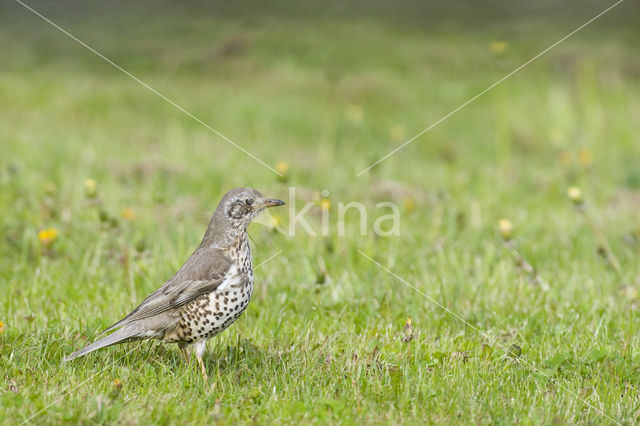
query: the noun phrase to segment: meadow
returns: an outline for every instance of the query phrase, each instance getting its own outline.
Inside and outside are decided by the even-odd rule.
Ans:
[[[445,10],[408,2],[404,11],[377,1],[366,14],[330,1],[322,11],[281,1],[269,8],[244,1],[233,5],[127,4],[33,3],[35,9],[280,173],[269,169],[17,3],[5,2],[0,8],[0,277],[0,424],[116,423],[137,424],[261,423],[376,424],[468,423],[489,424],[639,423],[640,417],[640,342],[639,338],[640,238],[640,31],[632,19],[639,6],[625,2],[365,173],[358,173],[609,6],[598,0],[560,12],[544,1],[538,11],[525,4],[507,10],[475,7]],[[173,274],[198,244],[220,196],[236,186],[249,186],[294,205],[314,204],[305,217],[318,235],[289,230],[290,210],[285,207],[251,229],[257,285],[247,312],[228,330],[210,341],[205,358],[210,380],[201,378],[196,363],[186,364],[178,348],[148,341],[111,347],[65,364],[61,360],[129,311]],[[399,208],[399,235],[381,236],[372,231],[379,202],[392,202]],[[344,235],[339,235],[337,205],[354,201],[365,206],[370,217],[363,236],[354,210],[345,216]],[[320,232],[323,213],[329,215],[329,233]]]

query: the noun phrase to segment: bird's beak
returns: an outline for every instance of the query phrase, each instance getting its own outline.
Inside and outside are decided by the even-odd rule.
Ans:
[[[260,207],[260,208],[273,207],[277,206],[281,206],[285,204],[285,202],[277,199],[266,199]]]

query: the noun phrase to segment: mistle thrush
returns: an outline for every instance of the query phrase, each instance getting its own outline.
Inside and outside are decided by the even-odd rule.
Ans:
[[[241,316],[250,301],[254,281],[251,251],[248,240],[247,227],[265,208],[283,205],[283,201],[265,198],[260,192],[250,188],[236,188],[225,194],[216,209],[201,243],[176,274],[148,297],[129,314],[101,333],[114,332],[66,357],[68,361],[98,349],[115,344],[143,339],[157,339],[171,343],[178,343],[188,360],[187,345],[195,343],[195,354],[205,379],[207,375],[202,359],[207,339],[220,333]]]

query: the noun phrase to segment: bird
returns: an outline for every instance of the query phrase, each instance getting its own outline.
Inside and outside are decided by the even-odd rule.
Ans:
[[[240,317],[247,307],[251,297],[254,283],[251,249],[248,241],[247,226],[266,208],[285,205],[284,201],[268,198],[253,188],[235,188],[226,193],[222,198],[213,214],[201,243],[175,274],[127,315],[99,334],[112,332],[105,337],[88,345],[66,357],[66,362],[111,345],[145,339],[158,339],[167,343],[177,343],[189,363],[190,357],[187,349],[191,344],[204,379],[208,377],[202,358],[208,339],[222,332]]]

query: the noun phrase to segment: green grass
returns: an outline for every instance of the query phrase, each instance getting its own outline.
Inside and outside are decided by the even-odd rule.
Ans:
[[[0,44],[5,52],[0,71],[0,322],[0,424],[20,423],[36,413],[33,423],[269,423],[614,423],[637,423],[640,416],[640,341],[638,337],[640,270],[640,104],[638,28],[624,23],[638,8],[626,3],[535,62],[364,175],[355,174],[605,8],[597,2],[559,20],[515,11],[516,18],[464,23],[453,18],[439,24],[432,10],[425,25],[408,11],[405,22],[395,15],[288,12],[286,5],[245,18],[231,7],[150,12],[143,8],[117,16],[109,9],[69,15],[43,2],[36,7],[65,28],[269,164],[289,163],[288,182],[281,182],[276,175],[18,5],[3,4]],[[232,328],[209,342],[205,360],[211,378],[205,383],[195,364],[186,365],[177,347],[148,342],[108,348],[64,365],[62,359],[126,313],[173,274],[198,243],[220,195],[234,186],[252,186],[273,197],[288,199],[288,187],[296,187],[298,207],[328,188],[332,202],[330,236],[285,235],[256,224],[250,228],[256,265],[282,249],[282,253],[256,270],[256,290],[247,312]],[[359,236],[357,215],[349,215],[344,237],[337,236],[337,204],[356,200],[368,206],[371,232],[379,201],[395,201],[401,209],[399,237]],[[537,272],[527,272],[496,229],[500,217],[514,223],[513,247]],[[358,253],[358,249],[466,321],[473,329]],[[579,185],[586,200],[584,212],[573,206],[565,191]],[[60,234],[50,248],[40,244],[37,231],[55,227]],[[83,195],[85,178],[98,181],[98,198],[90,201]],[[402,342],[406,319],[413,318],[413,341]],[[508,42],[504,53],[493,53],[489,46],[496,39]],[[619,272],[605,259],[607,245],[621,266]],[[317,231],[321,225],[317,208],[307,217]],[[505,351],[514,344],[523,350],[518,358]],[[136,212],[132,220],[122,216],[125,207]],[[276,212],[287,227],[287,209]],[[361,109],[361,121],[348,114]]]

